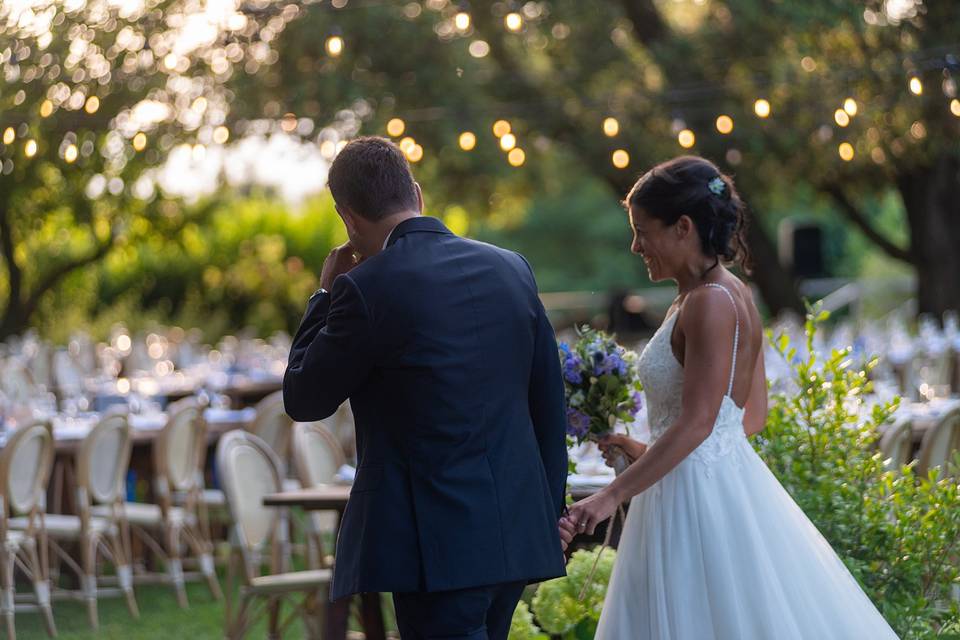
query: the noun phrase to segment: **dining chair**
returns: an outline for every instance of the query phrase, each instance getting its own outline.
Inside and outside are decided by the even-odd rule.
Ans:
[[[312,423],[298,423],[294,426],[292,442],[292,448],[294,467],[301,485],[305,488],[334,483],[337,471],[346,463],[345,456],[336,438],[322,421]],[[330,533],[334,537],[339,524],[337,512],[311,511],[307,515],[307,553],[308,567],[319,568],[330,565],[323,552],[323,536]]]
[[[910,463],[913,458],[913,422],[908,418],[901,418],[888,426],[881,437],[879,447],[884,459],[884,463],[887,469],[899,472],[902,467]]]
[[[33,586],[33,595],[27,606],[41,611],[46,631],[51,638],[57,636],[50,598],[49,555],[44,522],[44,501],[54,456],[54,444],[51,426],[47,423],[37,422],[19,428],[9,435],[0,453],[0,539],[4,542],[0,553],[0,584],[2,588],[0,606],[9,638],[15,638],[14,615],[17,601],[15,574],[18,567]],[[8,515],[24,520],[20,529],[13,529],[8,526]]]
[[[171,405],[168,409],[168,420],[153,444],[155,503],[127,502],[123,503],[123,513],[133,535],[163,561],[166,570],[163,575],[147,571],[140,565],[135,565],[134,578],[136,582],[152,582],[158,579],[173,586],[179,605],[185,609],[188,605],[185,583],[187,579],[197,577],[198,573],[185,574],[183,567],[183,550],[190,550],[189,559],[194,561],[215,599],[222,599],[222,594],[214,566],[213,545],[201,522],[201,509],[199,476],[198,469],[202,470],[206,445],[205,425],[199,404],[195,398],[186,398]],[[111,506],[101,505],[91,509],[92,515],[109,518]],[[178,505],[173,502],[173,495],[179,496]]]
[[[960,449],[960,403],[946,410],[934,426],[929,429],[924,435],[918,456],[917,474],[924,476],[932,469],[938,467],[944,467]]]
[[[120,413],[108,413],[90,431],[81,443],[76,456],[76,515],[47,513],[44,519],[50,549],[78,576],[80,588],[67,594],[85,600],[91,627],[97,629],[99,625],[97,601],[100,596],[123,594],[131,617],[139,619],[139,611],[134,592],[131,567],[130,530],[124,514],[125,482],[132,448],[130,428],[126,416]],[[108,560],[115,568],[115,576],[98,576],[99,560]],[[10,527],[24,531],[29,528],[29,519],[20,517],[10,519]],[[64,542],[79,547],[79,559],[75,559],[65,548]],[[109,507],[94,516],[93,509],[99,506]]]
[[[330,569],[289,571],[286,509],[263,506],[264,495],[282,491],[282,467],[276,454],[268,444],[254,434],[239,430],[226,433],[218,443],[216,455],[220,484],[223,488],[231,518],[230,537],[231,550],[227,577],[225,634],[228,639],[242,638],[257,619],[267,614],[269,638],[277,638],[302,613],[309,637],[319,638],[321,612],[332,576]],[[286,619],[281,621],[281,602],[302,595]],[[269,573],[261,574],[265,553],[269,553]]]

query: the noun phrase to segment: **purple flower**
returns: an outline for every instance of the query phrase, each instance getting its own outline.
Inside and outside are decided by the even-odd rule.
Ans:
[[[622,369],[625,369],[625,364],[621,357],[614,353],[602,357],[596,364],[594,369],[595,375],[599,376],[616,372],[620,373]]]
[[[563,362],[563,376],[566,381],[571,384],[582,384],[582,374],[580,370],[582,363],[579,357],[575,355],[572,355]]]
[[[590,420],[588,416],[576,409],[567,408],[567,434],[581,441],[586,436],[589,430]]]
[[[633,391],[631,395],[634,405],[630,411],[631,415],[636,416],[640,410],[642,406],[643,401],[643,397],[641,393],[637,391]]]

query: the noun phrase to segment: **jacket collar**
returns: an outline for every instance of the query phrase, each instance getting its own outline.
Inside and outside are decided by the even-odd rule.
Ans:
[[[404,221],[395,227],[391,233],[387,243],[387,247],[391,246],[400,238],[410,233],[426,232],[431,233],[448,234],[452,235],[452,233],[439,219],[428,216],[418,216]]]

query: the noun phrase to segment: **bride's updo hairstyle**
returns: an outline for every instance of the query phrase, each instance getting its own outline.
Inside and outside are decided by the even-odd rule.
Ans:
[[[704,254],[726,263],[738,266],[747,273],[749,269],[749,253],[744,234],[746,219],[745,205],[738,195],[731,178],[723,174],[712,162],[696,156],[682,156],[659,164],[640,177],[627,196],[624,205],[629,209],[633,207],[640,208],[648,215],[658,219],[668,226],[674,225],[682,215],[687,215],[693,222],[700,238]]]

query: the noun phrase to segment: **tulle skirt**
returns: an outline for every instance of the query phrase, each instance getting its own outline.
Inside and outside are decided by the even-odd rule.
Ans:
[[[691,455],[653,487],[632,499],[618,548],[618,553],[596,636],[598,640],[883,640],[897,637],[830,546],[772,474],[741,433],[714,460]]]

